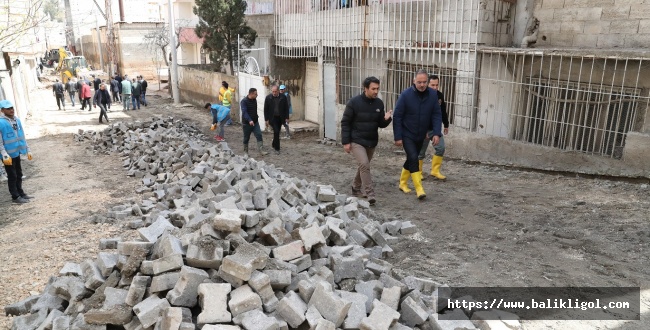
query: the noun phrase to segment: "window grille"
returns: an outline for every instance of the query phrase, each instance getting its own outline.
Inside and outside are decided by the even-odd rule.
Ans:
[[[625,135],[633,128],[640,103],[641,89],[621,86],[611,88],[610,86],[554,80],[541,80],[537,77],[528,77],[528,85],[522,86],[524,93],[522,111],[516,114],[518,126],[515,131],[515,139],[541,145],[548,146],[570,151],[578,151],[621,159],[625,141]]]

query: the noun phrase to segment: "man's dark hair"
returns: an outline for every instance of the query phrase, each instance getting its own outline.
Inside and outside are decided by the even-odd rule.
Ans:
[[[431,75],[429,75],[428,79],[429,81],[434,80],[439,80],[439,77],[437,75],[433,74]]]
[[[226,88],[230,87],[229,86],[229,85],[226,81],[222,81],[222,86]]]
[[[377,78],[373,76],[372,76],[365,78],[363,82],[363,87],[365,88],[369,88],[370,84],[373,83],[380,84],[380,80]]]
[[[210,108],[211,107],[211,103],[206,103],[204,107],[206,109]]]
[[[250,88],[248,92],[249,95],[257,91],[257,89],[255,88]]]

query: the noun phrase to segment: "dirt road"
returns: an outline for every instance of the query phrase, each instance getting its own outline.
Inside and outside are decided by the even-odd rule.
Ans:
[[[390,143],[382,142],[371,164],[378,200],[374,210],[376,218],[411,220],[418,226],[418,234],[400,237],[390,261],[406,274],[429,277],[436,281],[457,286],[641,286],[643,290],[641,302],[642,320],[634,322],[594,321],[524,321],[524,329],[650,329],[650,224],[650,188],[647,183],[636,183],[506,169],[446,160],[442,170],[449,178],[445,183],[425,179],[426,200],[419,202],[414,195],[405,195],[396,188],[403,157]],[[6,188],[0,188],[0,305],[6,305],[42,291],[50,275],[56,275],[66,261],[80,262],[97,254],[99,238],[134,235],[120,223],[95,225],[87,219],[94,214],[103,213],[112,205],[141,199],[134,191],[140,182],[126,176],[118,156],[93,154],[88,144],[74,142],[71,135],[79,129],[100,129],[106,126],[97,124],[98,111],[84,112],[78,110],[56,111],[55,99],[49,91],[40,91],[34,98],[42,100],[26,123],[28,140],[34,155],[34,162],[25,162],[25,190],[36,198],[28,205],[12,205]],[[282,142],[282,153],[263,158],[295,176],[332,185],[340,192],[348,193],[355,168],[353,159],[338,146],[319,144],[317,134],[302,134]],[[210,141],[209,114],[201,108],[171,106],[168,99],[151,95],[151,106],[124,113],[117,104],[109,115],[111,121],[144,119],[156,115],[179,117],[201,126]],[[240,125],[227,127],[226,138],[235,153],[242,152]],[[0,328],[10,328],[11,318],[1,317]],[[270,145],[270,135],[265,134],[266,146]]]

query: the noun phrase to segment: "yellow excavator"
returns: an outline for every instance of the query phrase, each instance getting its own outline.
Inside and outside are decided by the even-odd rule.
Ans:
[[[59,48],[59,53],[60,57],[59,62],[56,69],[61,75],[61,80],[64,85],[67,81],[73,77],[83,76],[87,76],[95,72],[91,72],[88,68],[86,60],[84,56],[74,56],[71,52],[66,50],[63,48]]]

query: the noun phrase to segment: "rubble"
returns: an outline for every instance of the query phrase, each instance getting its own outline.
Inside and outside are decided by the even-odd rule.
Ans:
[[[5,313],[15,315],[12,329],[104,329],[108,326],[127,329],[219,329],[274,330],[304,327],[311,329],[410,329],[416,327],[445,328],[444,321],[438,321],[436,300],[437,282],[411,276],[403,278],[394,272],[391,264],[381,259],[393,252],[389,245],[396,240],[394,235],[415,233],[416,228],[409,221],[394,221],[383,224],[370,218],[368,202],[339,193],[332,187],[294,178],[265,162],[233,154],[224,142],[214,145],[202,140],[198,130],[174,118],[156,118],[149,121],[113,123],[102,131],[81,131],[73,136],[76,141],[90,141],[95,152],[119,154],[127,174],[141,180],[142,201],[113,207],[105,216],[92,218],[96,222],[121,222],[128,228],[136,229],[140,239],[107,238],[100,242],[101,251],[96,260],[87,259],[79,264],[67,263],[42,294],[5,307]],[[468,317],[463,326],[472,325]]]

